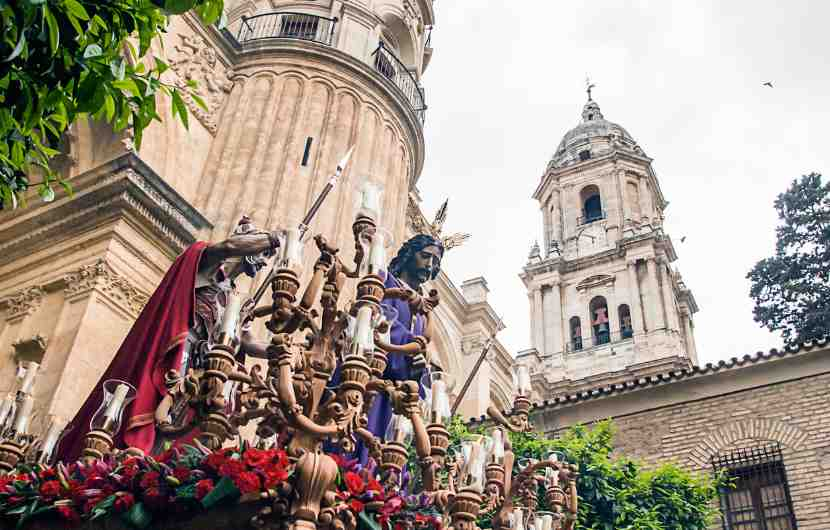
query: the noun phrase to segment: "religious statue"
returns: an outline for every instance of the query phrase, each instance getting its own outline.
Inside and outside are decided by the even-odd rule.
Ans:
[[[381,345],[388,352],[388,362],[383,378],[394,381],[419,380],[427,366],[426,349],[430,339],[430,326],[431,312],[438,303],[437,292],[433,290],[428,293],[423,292],[423,283],[436,277],[439,272],[444,250],[442,242],[431,235],[419,234],[404,243],[390,264],[384,281],[385,295],[381,305],[385,313],[393,315],[390,336],[391,344]],[[392,409],[387,396],[382,394],[375,399],[369,412],[369,430],[382,437],[392,415]]]
[[[123,380],[134,386],[137,392],[136,398],[125,412],[125,427],[115,440],[116,446],[137,448],[151,454],[162,450],[165,443],[184,435],[188,439],[198,434],[189,420],[193,413],[184,407],[173,407],[173,396],[187,380],[188,372],[202,369],[205,353],[210,347],[236,286],[235,281],[243,273],[253,278],[280,246],[278,233],[258,230],[248,218],[243,216],[230,238],[217,243],[195,242],[177,258],[144,308],[95,388],[73,420],[60,452],[60,458],[68,461],[80,455],[84,435],[89,428],[90,421],[102,399],[102,382],[111,379]],[[243,327],[240,334],[239,362],[244,362],[245,356],[264,357],[266,344],[256,342],[249,330]],[[239,306],[228,309],[239,311]]]

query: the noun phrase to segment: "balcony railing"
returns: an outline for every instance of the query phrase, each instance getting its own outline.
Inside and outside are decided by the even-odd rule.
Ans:
[[[280,38],[307,40],[328,45],[332,44],[334,31],[337,20],[310,14],[287,12],[273,12],[243,18],[236,39],[240,45],[254,40]]]
[[[605,210],[596,211],[588,213],[583,210],[583,216],[577,217],[577,225],[579,226],[590,223],[607,218],[607,214]]]
[[[392,82],[404,96],[408,101],[412,109],[416,114],[421,122],[424,123],[426,107],[423,89],[419,85],[412,74],[400,60],[388,49],[384,45],[382,40],[378,47],[372,55],[372,64],[377,71]]]
[[[586,337],[572,337],[567,344],[566,351],[570,352],[574,352],[598,346],[615,343],[631,339],[633,336],[633,332],[632,328],[622,328],[621,330],[612,332],[608,331],[602,332]]]

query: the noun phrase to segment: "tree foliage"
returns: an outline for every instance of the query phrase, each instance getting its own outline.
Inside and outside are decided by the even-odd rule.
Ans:
[[[653,468],[646,468],[641,463],[625,457],[613,455],[613,424],[607,420],[590,429],[580,426],[569,429],[560,438],[548,439],[537,433],[511,434],[510,438],[517,461],[521,458],[546,458],[551,451],[558,451],[564,454],[569,462],[578,464],[580,474],[577,484],[580,497],[577,530],[705,530],[719,512],[713,507],[721,482],[710,477],[697,475],[669,463]],[[458,444],[469,431],[458,420],[450,428],[453,443]],[[490,520],[486,517],[478,522],[482,528],[490,528]]]
[[[164,61],[149,54],[151,42],[166,30],[169,15],[195,9],[208,24],[219,20],[223,12],[223,0],[0,0],[0,183],[0,207],[16,207],[30,184],[29,177],[34,173],[44,175],[37,188],[44,199],[50,200],[57,177],[50,167],[50,161],[58,152],[61,136],[68,126],[81,117],[88,116],[108,122],[117,130],[133,127],[135,145],[140,145],[142,132],[154,120],[160,120],[156,107],[156,96],[161,93],[171,97],[173,114],[187,126],[188,116],[183,97],[190,96],[198,105],[205,105],[192,90],[196,85],[174,86],[162,82],[161,77],[168,67]]]
[[[789,188],[778,196],[774,204],[781,223],[776,230],[776,243],[775,254],[758,262],[746,277],[751,280],[750,296],[756,301],[753,312],[756,321],[771,331],[780,332],[786,342],[795,343],[824,337],[830,334],[830,183],[823,184],[821,174],[811,173],[798,180],[794,180]]]

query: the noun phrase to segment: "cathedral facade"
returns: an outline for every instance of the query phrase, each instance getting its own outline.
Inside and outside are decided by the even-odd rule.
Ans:
[[[32,196],[28,208],[0,213],[0,391],[14,391],[16,371],[23,362],[34,361],[41,365],[34,393],[40,417],[55,415],[70,419],[109,362],[133,322],[174,258],[194,240],[224,240],[242,215],[249,215],[258,227],[273,229],[297,225],[333,172],[338,161],[354,146],[351,162],[309,229],[326,235],[336,247],[352,248],[357,189],[367,181],[383,189],[380,226],[392,233],[392,251],[416,231],[441,235],[420,210],[417,186],[425,156],[423,129],[427,108],[422,78],[433,52],[428,38],[435,22],[432,0],[383,0],[372,2],[340,0],[291,2],[287,1],[227,1],[228,25],[222,30],[206,25],[190,14],[173,18],[163,44],[155,43],[150,53],[170,65],[164,81],[181,85],[194,80],[207,109],[186,100],[192,114],[188,130],[171,117],[170,101],[160,99],[158,112],[165,120],[148,128],[139,147],[128,133],[115,133],[107,125],[85,120],[72,125],[57,163],[74,190],[47,204]],[[457,376],[459,389],[479,353],[474,347],[491,335],[499,323],[486,299],[486,282],[476,279],[457,288],[444,273],[433,282],[443,297],[438,313],[436,338],[431,345],[435,362]],[[461,410],[473,415],[483,412],[491,398],[503,405],[510,399],[510,356],[498,342]],[[313,257],[309,251],[304,260],[309,271]]]

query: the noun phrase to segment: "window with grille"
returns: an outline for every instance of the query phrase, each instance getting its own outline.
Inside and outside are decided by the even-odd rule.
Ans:
[[[712,462],[715,471],[723,472],[731,479],[732,485],[722,489],[720,496],[723,518],[724,530],[797,530],[780,444],[774,443],[766,445],[739,449],[713,457]]]

